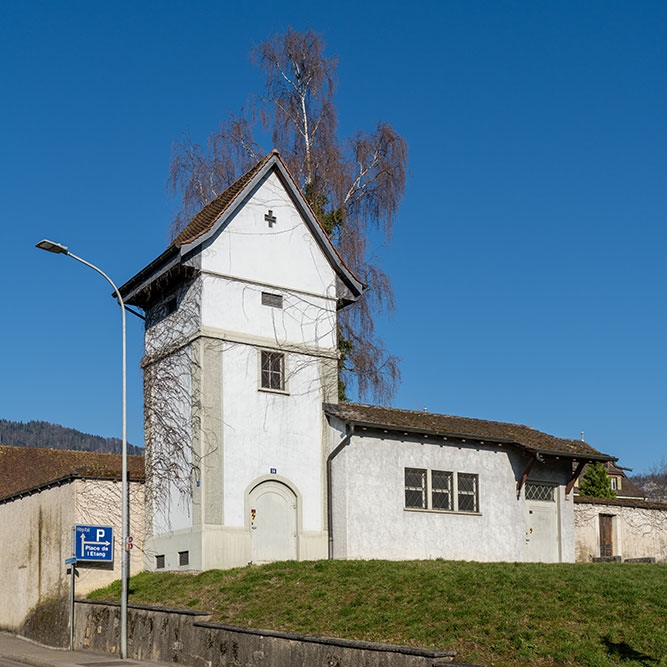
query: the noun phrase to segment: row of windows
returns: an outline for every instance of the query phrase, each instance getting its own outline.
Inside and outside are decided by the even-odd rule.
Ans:
[[[477,474],[415,468],[405,468],[405,507],[409,509],[417,509],[479,513],[479,478]],[[556,502],[556,485],[547,483],[535,482],[526,482],[525,487],[525,499],[533,501]]]
[[[477,474],[412,468],[405,468],[405,508],[420,509],[479,513],[479,486]]]

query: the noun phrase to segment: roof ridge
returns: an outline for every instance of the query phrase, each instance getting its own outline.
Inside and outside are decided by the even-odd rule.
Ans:
[[[484,419],[463,416],[437,412],[429,412],[393,407],[347,402],[341,405],[354,405],[364,407],[392,410],[408,413],[424,415],[425,414],[460,419],[464,419],[472,421],[506,425],[507,426],[517,426],[529,429],[537,433],[542,433],[565,441],[569,438],[561,438],[558,436],[553,436],[528,425],[518,423]]]
[[[230,184],[221,192],[202,205],[196,213],[189,219],[187,223],[171,243],[168,247],[183,245],[183,241],[178,242],[198,216],[213,203],[218,201],[227,195],[245,179],[252,177],[249,175],[256,173],[274,154],[278,155],[275,148],[272,152],[267,154],[246,171],[238,178]],[[242,191],[245,184],[244,182],[237,192],[232,195],[230,199],[212,220],[211,226],[232,203]],[[191,243],[208,230],[205,228],[184,242]]]
[[[266,164],[274,156],[282,165],[292,183],[333,250],[342,264],[360,284],[364,284],[361,280],[345,261],[303,192],[277,149],[275,148],[268,153],[253,166],[221,192],[207,202],[189,219],[187,223],[167,248],[193,242],[198,238],[209,231],[220,217],[234,202],[252,179]],[[208,223],[204,224],[198,231],[191,230],[190,236],[186,235],[186,231],[192,226],[197,226],[198,218],[205,215],[208,208],[228,196],[230,200],[223,204],[221,208]],[[239,191],[233,192],[236,187]]]
[[[343,258],[338,249],[322,224],[307,198],[296,181],[290,170],[277,149],[274,148],[271,154],[275,154],[282,164],[297,190],[308,207],[313,217],[330,243],[331,246],[342,263],[353,276],[363,285],[365,285]]]

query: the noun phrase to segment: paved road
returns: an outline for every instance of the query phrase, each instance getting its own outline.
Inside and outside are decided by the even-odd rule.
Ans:
[[[51,648],[39,645],[9,633],[0,632],[0,667],[24,667],[29,664],[35,667],[113,667],[126,665],[136,667],[167,667],[162,663],[133,660],[120,660],[117,656],[81,651],[69,651]]]
[[[25,663],[20,663],[1,658],[0,659],[0,667],[25,667]]]

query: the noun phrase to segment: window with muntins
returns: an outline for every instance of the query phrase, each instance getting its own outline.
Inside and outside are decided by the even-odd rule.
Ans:
[[[189,564],[189,551],[180,551],[182,552],[178,552],[179,562],[179,566],[185,566]]]
[[[478,512],[478,474],[458,473],[458,511]]]
[[[405,507],[427,509],[426,496],[426,469],[419,469],[405,468]]]
[[[405,508],[466,513],[479,513],[479,501],[478,474],[460,473],[448,471],[409,468],[405,468]]]
[[[450,512],[453,508],[452,495],[452,489],[453,473],[449,472],[433,470],[431,473],[431,489],[432,509],[449,510]]]
[[[157,555],[156,558],[156,569],[164,569],[165,567],[165,555]]]
[[[525,487],[525,500],[532,500],[550,502],[555,502],[555,486],[551,484],[535,482],[526,482]]]
[[[261,374],[260,384],[261,388],[281,391],[285,388],[284,377],[284,354],[270,351],[261,350],[261,367],[260,376]]]

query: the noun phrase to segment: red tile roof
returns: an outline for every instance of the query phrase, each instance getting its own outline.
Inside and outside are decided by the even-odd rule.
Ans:
[[[560,438],[547,434],[524,425],[490,421],[448,415],[350,403],[324,404],[325,413],[345,421],[381,427],[389,427],[395,430],[408,429],[412,431],[423,431],[432,432],[446,436],[462,436],[491,443],[499,441],[512,444],[533,452],[552,453],[580,458],[589,456],[593,459],[604,459],[613,458],[599,452],[582,440]]]
[[[104,477],[121,478],[121,455],[93,452],[9,446],[0,446],[0,499],[71,476],[88,477]],[[144,480],[144,456],[131,455],[127,457],[129,477],[134,480]]]
[[[210,230],[215,222],[219,218],[245,187],[267,162],[274,153],[269,153],[253,167],[219,195],[205,205],[190,221],[174,240],[172,245],[180,245],[190,243],[203,234]]]

